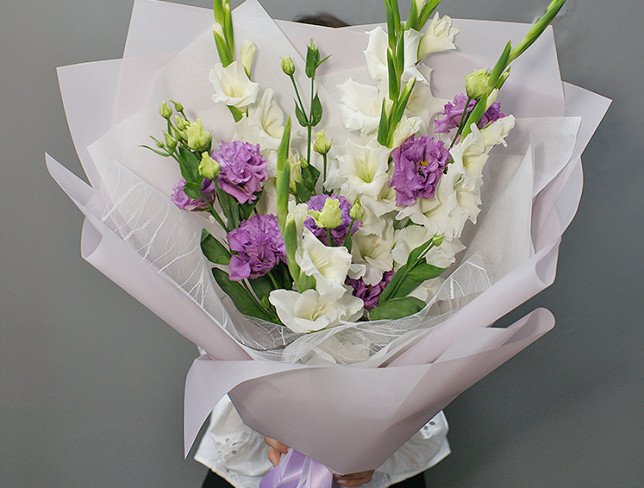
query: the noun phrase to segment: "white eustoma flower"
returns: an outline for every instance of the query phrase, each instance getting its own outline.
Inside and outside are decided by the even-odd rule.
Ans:
[[[346,247],[328,247],[318,240],[309,229],[304,228],[301,246],[296,255],[296,261],[303,273],[316,279],[316,289],[321,295],[330,299],[339,299],[346,291],[344,284],[352,263],[352,257]]]
[[[365,195],[373,197],[377,197],[389,179],[388,173],[389,165],[389,149],[380,145],[374,140],[370,140],[363,146],[348,139],[346,145],[339,158],[338,173],[344,180],[340,191],[351,201],[356,197]]]
[[[505,144],[505,139],[509,134],[515,123],[515,119],[512,115],[500,119],[480,130],[473,124],[471,133],[462,141],[458,144],[454,146],[450,152],[455,162],[459,161],[462,165],[464,169],[464,174],[462,184],[463,188],[467,190],[474,191],[478,190],[482,184],[482,177],[483,169],[489,157],[490,151],[498,144]]]
[[[260,145],[260,150],[269,163],[269,176],[276,177],[276,171],[277,151],[279,147],[284,128],[284,114],[275,98],[273,90],[267,88],[258,103],[249,107],[247,116],[241,118],[235,127],[235,139]]]
[[[340,111],[344,126],[348,130],[360,131],[363,134],[371,134],[377,130],[379,126],[383,96],[381,96],[378,89],[374,86],[359,84],[351,78],[337,87],[340,92]]]
[[[288,290],[273,290],[269,296],[269,301],[275,306],[278,316],[284,325],[294,332],[299,333],[309,333],[338,325],[343,321],[354,321],[361,317],[363,310],[363,301],[347,293],[336,299],[332,299],[319,293],[315,290],[307,290],[302,293]]]
[[[411,225],[395,231],[394,238],[394,247],[392,251],[392,256],[398,268],[406,263],[410,253],[419,246],[425,243],[434,236],[425,227],[417,225]],[[433,248],[427,253],[426,258],[427,263],[442,268],[447,268],[455,262],[455,256],[466,247],[456,238],[452,239],[444,239],[441,245]]]
[[[352,252],[355,262],[366,265],[366,271],[363,280],[368,285],[375,285],[381,281],[384,273],[393,269],[393,258],[391,252],[393,244],[393,225],[388,225],[383,234],[367,234],[360,230],[352,236]]]
[[[388,37],[386,32],[379,26],[367,33],[369,37],[367,49],[364,52],[369,73],[372,79],[378,82],[383,90],[388,89],[388,83],[389,79],[388,72],[387,52],[388,46]],[[428,83],[417,69],[417,63],[419,59],[419,53],[422,36],[418,31],[411,29],[404,32],[405,55],[404,58],[404,67],[401,79],[403,84],[415,77],[420,83]]]
[[[256,102],[260,88],[259,84],[251,81],[248,77],[242,65],[239,61],[235,61],[225,68],[220,62],[211,70],[209,78],[214,88],[214,93],[212,98],[215,103],[221,103],[241,109],[243,109]]]
[[[452,19],[448,16],[440,17],[436,12],[421,40],[419,50],[419,59],[423,59],[429,54],[448,50],[452,50],[456,48],[454,42],[454,37],[458,34],[459,30],[452,26]]]

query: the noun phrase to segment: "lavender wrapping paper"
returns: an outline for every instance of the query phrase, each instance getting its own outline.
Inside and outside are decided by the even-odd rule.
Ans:
[[[196,360],[188,376],[186,387],[186,453],[205,418],[219,399],[228,392],[245,423],[259,432],[279,439],[342,474],[376,468],[424,424],[455,397],[550,330],[555,320],[547,310],[539,309],[505,330],[487,328],[496,320],[553,282],[560,238],[576,212],[582,187],[581,154],[608,107],[608,100],[568,84],[560,85],[562,108],[553,103],[537,116],[578,116],[582,119],[575,147],[568,162],[557,173],[543,178],[532,207],[532,239],[535,252],[530,258],[441,325],[430,330],[390,360],[385,368],[318,366],[248,360],[248,354],[181,291],[102,222],[98,194],[49,157],[47,161],[51,174],[86,215],[82,238],[83,257],[191,341],[205,349],[210,355]],[[83,166],[94,188],[100,186],[100,177],[87,147],[122,120],[145,107],[147,90],[140,91],[147,81],[151,87],[158,72],[178,50],[189,45],[195,38],[188,35],[176,45],[156,46],[144,43],[145,18],[151,11],[157,27],[180,16],[195,25],[194,34],[208,27],[210,11],[142,0],[135,3],[135,13],[124,60],[94,63],[61,69],[60,82],[71,132]],[[306,35],[306,27],[280,23],[278,27],[295,39]],[[344,57],[327,76],[332,77],[352,67],[353,60]],[[324,29],[315,28],[316,41],[324,48]],[[557,100],[559,96],[556,89],[547,98]],[[468,29],[476,29],[476,21],[469,21]],[[139,52],[145,45],[148,52]]]

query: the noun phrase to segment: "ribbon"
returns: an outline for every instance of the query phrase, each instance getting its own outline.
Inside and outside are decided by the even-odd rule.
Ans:
[[[287,454],[283,457],[279,465],[273,468],[260,482],[259,488],[331,488],[333,484],[333,474],[325,465],[297,451],[290,449]]]

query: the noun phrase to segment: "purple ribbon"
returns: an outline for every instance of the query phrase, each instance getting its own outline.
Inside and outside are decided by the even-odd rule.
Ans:
[[[290,449],[286,455],[282,458],[280,464],[272,469],[260,482],[260,488],[331,488],[333,484],[333,474],[326,466],[297,451]]]

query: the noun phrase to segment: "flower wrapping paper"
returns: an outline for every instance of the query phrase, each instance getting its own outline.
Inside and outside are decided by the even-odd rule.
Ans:
[[[516,65],[503,94],[504,109],[518,117],[506,151],[495,153],[487,169],[483,209],[476,227],[464,238],[469,248],[460,265],[485,260],[487,282],[479,287],[475,279],[456,307],[396,339],[392,344],[365,358],[353,351],[343,351],[352,364],[338,365],[307,354],[316,347],[328,346],[342,329],[318,335],[311,343],[299,339],[277,355],[251,346],[263,338],[240,335],[249,322],[232,308],[210,278],[197,242],[203,221],[172,209],[167,197],[178,176],[176,168],[137,148],[147,134],[159,130],[158,100],[180,96],[222,140],[233,136],[226,108],[212,104],[208,72],[217,60],[211,36],[212,11],[150,0],[136,0],[123,59],[72,66],[59,69],[61,90],[72,137],[91,187],[47,155],[47,165],[54,178],[85,215],[80,252],[84,258],[206,353],[195,361],[186,380],[185,449],[187,454],[200,428],[216,403],[228,393],[247,426],[276,439],[319,461],[338,474],[375,469],[454,398],[554,327],[554,316],[544,308],[536,310],[506,329],[491,328],[495,321],[554,282],[560,238],[576,213],[583,185],[581,155],[609,105],[608,99],[561,81],[551,28]],[[362,52],[367,41],[365,25],[338,30],[271,20],[256,0],[248,0],[234,11],[235,31],[258,45],[257,76],[285,105],[291,98],[276,57],[290,54],[299,69],[303,66],[303,47],[313,37],[322,51],[335,54],[321,72],[320,96],[332,109],[325,111],[327,128],[340,128],[335,87],[350,77],[359,82],[367,76]],[[507,40],[522,37],[529,25],[457,19],[459,49],[430,58],[435,96],[449,99],[472,69],[490,65]]]

